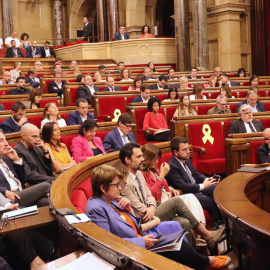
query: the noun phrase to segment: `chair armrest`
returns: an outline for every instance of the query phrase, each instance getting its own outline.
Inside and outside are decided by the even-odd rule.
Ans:
[[[197,146],[193,146],[193,151],[199,154],[199,155],[203,155],[206,154],[206,149],[203,147]]]
[[[97,115],[99,116],[95,116],[95,117],[98,121],[99,122],[110,122],[111,120],[111,116],[107,115]]]

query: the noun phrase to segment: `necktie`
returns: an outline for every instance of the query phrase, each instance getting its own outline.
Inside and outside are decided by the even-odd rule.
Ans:
[[[14,55],[17,56],[18,54],[17,53],[17,49],[15,48],[13,48]]]
[[[32,55],[34,59],[35,56],[35,48],[32,47]]]
[[[16,183],[18,187],[19,191],[22,190],[21,182],[17,179],[9,168],[7,164],[1,159],[0,158],[0,163],[2,166],[5,172],[8,176],[9,178],[13,179]]]
[[[144,204],[146,204],[146,203],[143,192],[142,184],[141,184],[140,180],[136,174],[135,180],[137,181],[137,182],[142,196]]]
[[[123,139],[124,145],[128,143],[127,138],[126,140],[126,135],[121,136],[123,137]]]
[[[250,128],[252,132],[256,132],[256,131],[250,121],[249,123],[248,123]]]
[[[182,163],[184,164],[185,170],[188,176],[190,181],[191,181],[192,184],[196,184],[196,181],[193,177],[186,163],[187,162]]]

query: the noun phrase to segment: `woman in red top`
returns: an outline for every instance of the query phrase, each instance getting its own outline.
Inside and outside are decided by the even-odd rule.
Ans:
[[[140,36],[140,40],[142,38],[154,38],[153,34],[151,34],[151,31],[149,26],[148,25],[144,25],[142,28],[141,33],[143,34]]]
[[[165,118],[163,114],[159,113],[159,110],[161,106],[161,102],[159,98],[153,97],[151,97],[148,102],[147,105],[149,112],[146,113],[143,124],[143,130],[146,130],[151,131],[152,134],[148,137],[148,141],[169,141],[170,139],[170,131],[168,130],[168,126]]]

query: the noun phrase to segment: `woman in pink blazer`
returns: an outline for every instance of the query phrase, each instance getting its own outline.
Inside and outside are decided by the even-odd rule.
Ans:
[[[83,161],[89,159],[94,156],[105,153],[102,142],[100,138],[95,136],[97,129],[97,123],[92,119],[88,119],[83,122],[82,122],[80,127],[79,129],[79,133],[80,135],[74,138],[73,137],[71,148],[72,156],[74,160],[78,163],[78,162]]]

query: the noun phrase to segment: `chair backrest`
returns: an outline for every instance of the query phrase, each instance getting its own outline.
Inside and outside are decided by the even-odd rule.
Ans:
[[[11,110],[11,109],[13,105],[16,101],[4,101],[0,103],[4,106],[5,110]]]
[[[163,162],[167,162],[167,164],[172,156],[173,156],[171,152],[167,153],[162,154],[162,155],[158,162],[158,168],[160,168],[160,167]]]
[[[104,141],[106,134],[110,132],[112,130],[107,130],[105,131],[97,131],[95,136],[100,137],[101,140]]]
[[[264,102],[266,110],[266,111],[270,111],[270,102]]]
[[[257,152],[257,149],[265,142],[263,141],[257,141],[253,142],[250,142],[251,156],[253,165],[254,164],[258,164],[260,163],[259,160]]]
[[[237,104],[230,104],[230,107],[231,113],[237,113],[236,110]]]
[[[246,98],[247,94],[247,91],[240,91],[239,94],[239,98]]]
[[[45,80],[46,88],[46,93],[49,93],[49,84],[55,80],[52,79],[50,80]]]
[[[229,127],[231,122],[232,121],[224,121],[223,124],[224,124],[224,128],[225,138],[229,137],[228,136]]]
[[[47,103],[50,102],[54,102],[58,108],[59,103],[58,100],[50,99],[47,100],[45,99],[41,100],[40,101],[40,108],[44,108]]]
[[[166,107],[167,113],[167,121],[168,125],[170,125],[170,121],[171,121],[175,112],[177,108],[178,107]]]
[[[127,98],[127,104],[133,103],[132,102],[133,98],[134,98],[139,95],[129,95],[125,98]]]
[[[70,104],[67,104],[67,106],[75,106],[76,102],[79,97],[78,96],[78,88],[72,87],[71,89],[70,87],[70,92],[71,100]]]
[[[270,127],[270,118],[261,118],[260,120],[262,123],[265,129]]]
[[[29,116],[28,119],[30,123],[36,126],[40,129],[41,125],[41,121],[44,119],[43,115],[39,115],[41,116]]]
[[[209,109],[210,109],[216,106],[217,105],[199,105],[198,108],[198,114],[201,115],[207,115]]]
[[[62,136],[61,138],[61,142],[64,143],[69,151],[70,152],[71,152],[70,150],[71,142],[72,144],[72,139],[77,136],[79,135],[77,134],[75,134],[73,135]]]
[[[143,123],[145,114],[149,111],[148,110],[147,108],[142,108],[144,109],[135,109],[135,113],[136,119],[135,121],[138,129],[142,129],[143,127]]]

